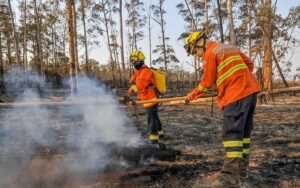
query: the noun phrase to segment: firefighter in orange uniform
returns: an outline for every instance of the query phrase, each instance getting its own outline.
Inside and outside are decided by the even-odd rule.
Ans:
[[[150,68],[147,67],[144,62],[145,57],[143,53],[142,52],[137,50],[132,53],[130,57],[130,61],[133,65],[135,69],[135,74],[131,77],[131,81],[130,82],[135,84],[130,87],[128,91],[129,94],[132,95],[135,93],[139,94],[138,95],[138,99],[142,101],[145,100],[150,100],[157,99],[157,96],[154,88],[156,84],[155,81],[154,76]],[[158,103],[146,103],[145,102],[144,106],[145,110],[146,108],[148,125],[150,125],[150,133],[148,138],[150,143],[158,143],[159,139],[159,138],[164,136],[164,133],[162,129],[162,125],[158,115]]]
[[[217,88],[219,108],[223,110],[224,118],[222,129],[222,138],[223,144],[226,154],[222,169],[217,179],[211,183],[212,187],[240,187],[240,179],[247,178],[247,169],[249,162],[251,132],[253,128],[253,116],[256,105],[257,95],[261,90],[260,86],[257,82],[252,74],[254,63],[243,53],[236,47],[208,40],[206,33],[203,29],[202,31],[193,32],[187,37],[185,47],[188,54],[195,55],[202,58],[204,63],[203,70],[204,74],[197,88],[187,94],[187,100],[194,100],[204,93],[215,84]]]

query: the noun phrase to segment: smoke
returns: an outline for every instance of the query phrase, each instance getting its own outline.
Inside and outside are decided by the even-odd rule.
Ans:
[[[20,74],[18,69],[10,69],[5,76],[6,87],[8,94],[18,99],[18,103],[11,105],[0,105],[0,187],[24,187],[34,181],[56,181],[57,177],[67,177],[78,178],[90,173],[100,172],[113,163],[110,153],[112,147],[137,147],[141,142],[141,137],[128,121],[125,114],[119,106],[115,98],[102,84],[88,78],[82,77],[78,79],[78,93],[74,96],[67,97],[64,104],[52,103],[45,104],[45,96],[55,96],[55,90],[50,90],[44,79],[33,72],[29,74]],[[120,159],[119,164],[126,166]]]

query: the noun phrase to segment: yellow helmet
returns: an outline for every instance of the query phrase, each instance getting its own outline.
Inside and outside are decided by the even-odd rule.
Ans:
[[[138,50],[134,51],[130,56],[130,61],[133,62],[140,61],[144,61],[145,60],[145,56],[144,56],[143,52],[142,52]]]
[[[205,45],[207,37],[205,30],[200,30],[202,31],[197,31],[190,33],[190,35],[186,38],[185,45],[184,47],[186,51],[188,54],[189,55],[193,52],[194,48],[195,48],[198,41],[203,38],[204,40],[204,46],[198,46],[196,47],[201,47],[205,49]]]

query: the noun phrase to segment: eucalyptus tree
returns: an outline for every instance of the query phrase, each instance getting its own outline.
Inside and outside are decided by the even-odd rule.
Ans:
[[[19,8],[22,10],[23,14],[23,23],[22,21],[23,25],[23,61],[24,67],[27,73],[28,68],[28,64],[27,47],[27,26],[26,28],[27,20],[27,0],[25,0],[19,4],[24,4],[19,6]],[[23,5],[23,9],[22,7]]]
[[[233,10],[232,4],[233,4],[232,0],[227,0],[227,10],[228,14],[229,28],[229,36],[230,40],[229,40],[231,45],[236,45],[236,41],[235,30],[234,25],[233,12],[232,8]]]
[[[175,52],[172,46],[167,44],[170,39],[171,38],[166,37],[165,39],[166,43],[165,49],[166,57],[166,62],[167,66],[172,67],[176,66],[177,63],[179,63],[179,61],[175,54]],[[158,44],[154,50],[152,51],[153,53],[158,55],[158,57],[152,61],[152,64],[155,65],[160,65],[164,64],[165,61],[163,57],[164,57],[164,55],[163,44]],[[164,65],[163,67],[165,68]],[[159,38],[161,38],[160,36]],[[168,72],[167,73],[168,75]]]
[[[289,60],[283,60],[287,58],[288,52],[292,52],[289,54],[293,54],[293,50],[299,45],[300,41],[299,35],[297,36],[296,32],[300,27],[300,5],[291,8],[287,17],[283,18],[280,14],[276,13],[276,5],[273,9],[275,16],[273,17],[274,23],[272,23],[272,57],[275,63],[275,66],[279,75],[281,78],[285,87],[289,86],[285,78],[286,78],[291,70],[292,62]],[[273,70],[274,72],[274,65]]]
[[[37,4],[37,0],[33,0],[34,10],[34,18],[35,22],[36,34],[35,32],[36,42],[37,64],[37,68],[39,73],[42,74],[43,62],[43,56],[42,39],[41,28],[40,28],[42,23],[41,22],[42,16],[40,10],[40,6],[42,2],[39,2],[39,4]]]
[[[0,2],[0,79],[2,80],[3,73],[4,67],[4,57],[3,50],[4,46],[2,45],[4,40],[3,35],[5,28],[5,26],[9,19],[9,16],[7,2],[6,2],[2,0]]]
[[[223,18],[221,9],[221,5],[220,0],[215,1],[217,2],[217,13],[218,17],[219,25],[220,39],[221,43],[224,43],[224,39],[223,24]]]
[[[183,18],[186,24],[185,25],[185,29],[187,33],[183,33],[180,38],[184,38],[191,31],[195,31],[204,27],[207,31],[209,30],[208,25],[209,27],[208,18],[208,0],[204,1],[206,2],[194,0],[185,0],[184,3],[180,3],[176,6],[179,12],[179,13]],[[198,75],[200,68],[200,62],[199,58],[195,56],[194,59],[194,66],[193,64],[194,70],[194,80],[196,84],[198,81]],[[202,10],[205,10],[206,16],[204,21],[203,19],[204,15],[204,11]]]
[[[256,16],[256,21],[260,28],[262,33],[262,38],[263,42],[262,46],[263,52],[263,62],[262,66],[263,84],[263,89],[270,93],[272,91],[273,87],[272,79],[273,75],[272,68],[272,40],[271,36],[272,30],[272,1],[270,0],[264,0],[259,4],[253,4],[256,2],[252,1],[251,0],[251,5],[253,9]],[[273,101],[272,95],[268,94],[266,97],[267,101]]]
[[[37,69],[38,73],[42,74],[43,58],[43,44],[42,40],[47,36],[44,32],[46,28],[42,21],[45,17],[44,13],[42,9],[46,7],[46,6],[43,2],[34,0],[30,1],[29,0],[25,1],[20,2],[18,8],[23,11],[21,15],[20,13],[19,23],[22,23],[19,28],[20,30],[20,38],[22,39],[23,55],[24,64],[27,64],[26,67],[32,66],[32,68]],[[27,53],[31,53],[32,58],[28,61]]]
[[[205,27],[207,30],[208,32],[209,30],[209,22],[208,9],[209,5],[208,7],[208,1],[210,0],[204,0],[204,4],[205,16]]]
[[[164,5],[165,0],[158,0],[158,5],[152,5],[151,7],[153,11],[153,16],[154,14],[153,20],[160,26],[161,30],[161,37],[160,35],[161,43],[158,45],[156,45],[156,49],[152,51],[155,53],[159,53],[159,55],[157,59],[153,60],[153,64],[162,63],[164,64],[164,68],[167,74],[168,74],[168,64],[170,64],[172,62],[176,63],[180,61],[176,58],[174,48],[173,50],[172,46],[166,44],[166,41],[169,40],[169,37],[166,37],[165,34],[165,29],[166,23],[164,19],[164,14],[165,16],[166,12],[163,8],[163,3]]]
[[[185,26],[186,31],[187,31],[202,29],[204,26],[207,30],[208,14],[208,9],[205,8],[209,6],[208,5],[204,3],[208,1],[209,0],[205,0],[205,2],[196,0],[185,0],[184,3],[180,3],[176,6],[179,12],[179,13],[183,18],[186,23]],[[204,12],[207,16],[204,21]]]
[[[237,14],[237,19],[240,20],[241,24],[237,25],[236,26],[236,30],[237,32],[235,33],[236,39],[236,45],[242,48],[246,51],[248,52],[248,57],[253,60],[255,60],[260,54],[260,50],[258,50],[257,46],[261,45],[261,40],[259,36],[260,32],[260,31],[256,26],[255,28],[255,23],[253,11],[249,2],[241,1],[240,0],[239,7]]]
[[[11,33],[13,32],[10,14],[8,3],[6,0],[1,0],[0,3],[0,18],[1,22],[0,23],[1,40],[1,60],[2,64],[1,67],[3,72],[4,70],[4,68],[5,64],[11,65],[13,64],[13,60],[11,48],[12,38]],[[4,53],[5,54],[7,61],[7,63],[5,63],[4,57]],[[4,44],[6,45],[2,45],[2,44]]]
[[[111,47],[113,55],[113,57],[115,65],[116,71],[118,72],[119,84],[122,85],[122,72],[120,63],[119,59],[120,49],[118,42],[117,41],[118,34],[117,36],[117,30],[116,26],[117,26],[116,22],[112,19],[112,14],[110,14],[110,22],[111,28],[110,26],[111,36],[110,34],[111,42]]]
[[[78,44],[77,37],[78,39],[77,30],[77,18],[76,7],[75,3],[76,5],[76,0],[74,0],[74,6],[72,6],[73,21],[74,33],[73,38],[74,36],[74,42],[75,58],[75,68],[76,76],[77,76],[80,70],[79,69],[78,49]]]
[[[20,67],[21,65],[20,56],[19,39],[16,27],[15,22],[14,14],[12,9],[11,2],[12,1],[8,0],[8,4],[10,15],[12,27],[14,40],[14,44],[16,56],[17,63]]]
[[[88,2],[87,1],[89,0],[80,0],[80,7],[79,11],[81,14],[81,18],[83,26],[83,31],[84,35],[83,36],[83,40],[85,51],[85,56],[86,72],[87,76],[89,74],[88,57],[89,57],[88,54],[88,46],[87,42],[88,43],[87,35],[86,18],[86,11]]]
[[[276,0],[273,5],[271,0],[266,0],[259,2],[255,0],[251,0],[250,4],[255,16],[255,20],[260,32],[260,36],[263,44],[259,47],[262,49],[263,57],[262,70],[263,82],[262,86],[269,94],[273,88],[273,84],[272,80],[275,72],[275,67],[278,71],[279,75],[282,79],[285,86],[289,86],[285,80],[285,77],[278,61],[282,60],[286,56],[288,51],[299,42],[299,38],[293,36],[295,29],[299,28],[299,24],[300,10],[299,6],[295,7],[290,10],[289,14],[286,18],[282,18],[282,16],[276,13]],[[273,99],[271,95],[266,96],[267,101],[272,101]],[[288,60],[285,64],[288,70],[291,64]],[[274,60],[275,64],[272,64]]]
[[[66,4],[66,9],[68,24],[68,30],[69,48],[69,68],[70,80],[71,92],[72,96],[76,91],[77,93],[77,86],[75,60],[75,50],[74,31],[74,14],[71,12],[75,9],[72,7],[75,7],[75,1],[73,0],[65,0]]]
[[[262,17],[261,22],[262,22],[261,26],[263,33],[263,49],[264,53],[263,64],[263,72],[264,88],[267,92],[271,92],[273,88],[273,84],[272,79],[273,75],[272,66],[272,40],[271,36],[272,30],[272,0],[264,0],[262,5],[261,8]],[[273,101],[272,95],[267,95],[267,100],[269,101]]]
[[[123,72],[124,76],[125,74],[125,70],[126,72],[125,66],[124,45],[124,41],[123,24],[123,1],[121,0],[119,0],[119,25],[120,41],[120,47],[121,57],[121,61]]]
[[[117,10],[117,6],[118,0],[99,0],[94,3],[92,10],[92,15],[93,19],[96,24],[98,23],[98,27],[97,25],[96,28],[99,32],[100,34],[105,33],[107,42],[107,46],[109,53],[109,62],[111,66],[112,78],[115,84],[116,84],[116,68],[117,68],[116,64],[116,60],[114,57],[112,34],[111,30],[113,26],[115,23],[113,20],[113,15]],[[105,27],[104,28],[103,30],[101,26]]]
[[[151,68],[152,65],[152,21],[151,23],[152,18],[152,14],[151,5],[152,1],[150,1],[150,4],[148,8],[147,16],[148,26],[147,25],[148,29],[148,34],[149,50],[149,64]]]
[[[163,8],[163,3],[166,1],[164,0],[158,0],[158,5],[151,5],[153,12],[155,22],[159,25],[161,29],[161,33],[162,45],[159,45],[162,47],[157,46],[159,50],[161,47],[161,49],[163,56],[163,60],[165,71],[168,72],[167,64],[166,47],[165,29],[166,22],[164,20],[164,16],[166,13],[166,12]],[[155,60],[154,61],[155,63]]]
[[[142,40],[144,36],[144,33],[142,29],[143,29],[146,23],[147,18],[144,14],[145,9],[144,8],[144,3],[140,0],[129,0],[125,3],[125,7],[128,13],[128,17],[126,20],[126,24],[130,30],[128,33],[128,37],[130,45],[130,50],[133,51],[138,49],[138,41]]]
[[[3,92],[4,94],[4,75],[3,77],[4,73],[4,65],[3,60],[2,45],[2,35],[0,30],[0,96]]]
[[[89,49],[90,49],[94,46],[99,46],[100,43],[99,38],[99,32],[101,36],[103,34],[103,30],[101,29],[98,17],[99,17],[101,13],[99,11],[96,16],[95,11],[93,11],[97,2],[93,0],[80,0],[80,3],[79,10],[82,26],[82,30],[81,34],[79,31],[77,38],[78,37],[79,46],[84,46],[84,55],[82,55],[82,57],[84,56],[84,61],[85,65],[80,67],[83,71],[84,69],[85,74],[90,75],[90,76],[95,73],[94,72],[90,72],[91,66],[90,68],[89,53]]]
[[[2,0],[0,2],[0,94],[4,93],[5,88],[4,79],[4,62],[5,64],[4,55],[4,49],[5,45],[3,45],[4,43],[5,37],[5,31],[7,27],[5,26],[10,25],[9,16],[8,6],[6,1]],[[6,46],[8,46],[7,44]]]
[[[43,2],[48,6],[42,6],[41,9],[43,12],[43,20],[42,29],[43,37],[42,44],[44,51],[43,55],[45,60],[45,65],[44,72],[45,70],[45,75],[48,80],[51,79],[56,86],[61,82],[61,78],[64,77],[67,71],[66,68],[66,61],[61,59],[65,58],[64,45],[64,41],[66,40],[65,35],[65,30],[66,20],[65,11],[61,8],[63,8],[59,0],[47,0]],[[75,53],[76,55],[76,50]]]

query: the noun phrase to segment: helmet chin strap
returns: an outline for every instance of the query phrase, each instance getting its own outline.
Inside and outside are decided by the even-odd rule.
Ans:
[[[204,38],[200,38],[195,44],[195,47],[202,48],[203,48],[204,53],[206,50],[206,41],[207,37],[202,37]],[[196,44],[200,41],[199,40],[203,39],[203,45],[198,45]]]
[[[143,64],[144,64],[144,62],[140,60],[141,61],[138,61],[133,64],[135,69],[140,70],[141,69]]]

